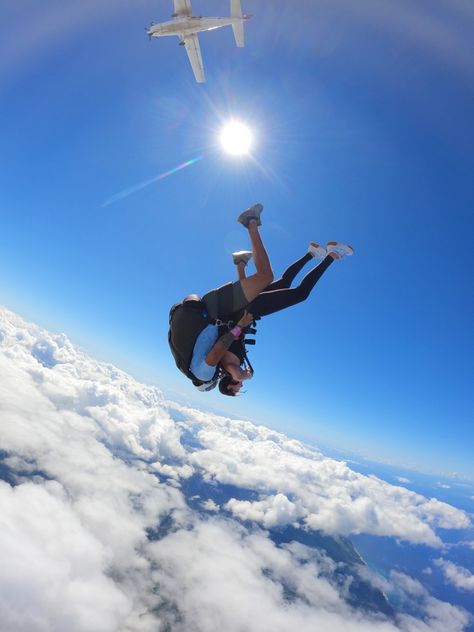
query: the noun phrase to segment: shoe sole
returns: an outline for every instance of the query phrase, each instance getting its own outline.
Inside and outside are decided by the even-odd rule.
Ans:
[[[252,255],[250,255],[246,257],[241,256],[237,257],[233,257],[233,262],[236,266],[237,265],[242,262],[246,264],[249,262],[252,257]]]
[[[261,226],[260,215],[263,209],[263,204],[257,203],[242,213],[238,216],[237,221],[242,224],[246,228],[248,228],[249,222],[253,219],[257,219],[257,226]]]
[[[238,252],[239,253],[232,253],[233,261],[235,265],[239,264],[241,262],[245,263],[245,264],[249,262],[253,255],[253,253],[248,251],[243,251],[242,253]]]
[[[332,241],[330,241],[326,244],[329,251],[332,247],[342,246],[346,248],[350,250],[345,252],[345,256],[349,256],[353,255],[354,251],[353,247],[349,245],[338,242]]]
[[[309,248],[308,251],[312,256],[314,258],[323,258],[327,255],[327,251],[325,247],[320,245],[315,242],[310,242],[310,247],[311,247],[315,250],[321,249],[319,254],[316,252],[312,252]]]

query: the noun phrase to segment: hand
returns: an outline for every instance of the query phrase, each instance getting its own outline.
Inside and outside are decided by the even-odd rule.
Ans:
[[[244,328],[252,323],[254,319],[253,315],[246,311],[245,311],[243,315],[237,324],[240,328]]]
[[[242,376],[242,380],[245,380],[252,379],[253,376],[253,372],[249,369],[247,368],[243,370],[244,375]]]

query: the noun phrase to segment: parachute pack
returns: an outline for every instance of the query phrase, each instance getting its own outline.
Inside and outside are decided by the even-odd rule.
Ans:
[[[186,300],[172,306],[169,316],[169,327],[168,342],[176,364],[177,368],[192,381],[196,387],[200,387],[207,383],[195,377],[189,368],[193,353],[194,346],[197,339],[201,332],[210,324],[215,324],[215,320],[208,315],[206,307],[202,300]],[[220,369],[216,369],[217,374]]]
[[[172,306],[169,316],[169,325],[168,342],[177,367],[199,390],[211,390],[216,384],[222,371],[218,366],[212,380],[205,382],[199,379],[191,372],[190,368],[195,342],[202,331],[210,324],[217,324],[227,328],[220,320],[216,320],[209,316],[205,303],[200,300],[191,300],[187,299]],[[247,365],[253,371],[252,367],[247,357],[245,346],[255,344],[255,340],[244,337],[242,340],[236,341],[229,349],[238,356],[241,363]],[[248,327],[243,330],[245,334],[250,333],[255,335],[256,329]]]

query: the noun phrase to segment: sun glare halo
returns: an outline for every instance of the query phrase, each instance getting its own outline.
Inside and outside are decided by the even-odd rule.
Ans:
[[[236,120],[232,120],[223,127],[220,136],[220,141],[221,145],[226,152],[233,155],[241,155],[248,154],[252,144],[252,135],[248,126],[241,122]]]

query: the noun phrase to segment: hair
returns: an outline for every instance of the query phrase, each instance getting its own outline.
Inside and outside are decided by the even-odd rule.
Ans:
[[[219,390],[221,394],[229,396],[235,396],[235,393],[228,390],[228,386],[233,382],[234,382],[233,378],[228,374],[227,373],[220,379],[219,384]]]

